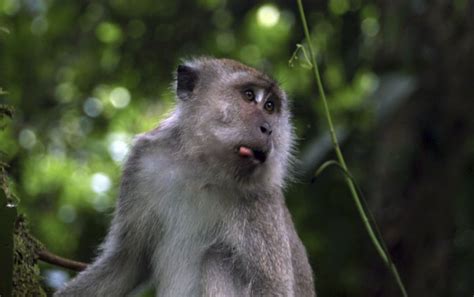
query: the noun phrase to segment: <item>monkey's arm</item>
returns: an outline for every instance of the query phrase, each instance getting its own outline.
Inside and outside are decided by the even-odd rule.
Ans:
[[[54,296],[59,297],[67,296],[80,297],[90,297],[125,296],[140,284],[148,276],[149,264],[148,257],[149,251],[146,247],[154,237],[152,231],[143,226],[157,225],[157,221],[146,224],[152,218],[149,211],[147,214],[145,203],[141,193],[138,189],[136,179],[136,169],[133,165],[135,161],[130,158],[127,163],[122,179],[120,195],[115,214],[110,230],[105,241],[102,245],[101,252],[93,263],[66,285],[66,287],[57,292]]]
[[[311,297],[316,296],[315,291],[313,279],[313,275],[312,270],[310,266],[305,248],[297,234],[292,220],[291,215],[285,206],[284,210],[290,245],[292,258],[293,270],[295,281],[295,296],[306,297]]]
[[[112,230],[109,234],[101,253],[94,263],[89,266],[86,270],[82,272],[61,290],[57,292],[54,296],[58,297],[63,296],[85,297],[104,296],[124,296],[133,290],[138,284],[147,270],[145,260],[140,250],[132,246],[133,242],[126,238],[127,234],[121,231],[116,231],[123,227],[113,224]]]

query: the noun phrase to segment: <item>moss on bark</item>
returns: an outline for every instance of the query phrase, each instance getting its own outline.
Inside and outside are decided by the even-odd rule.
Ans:
[[[47,295],[41,285],[41,281],[40,270],[37,263],[38,260],[37,251],[42,248],[41,244],[30,235],[26,222],[23,216],[20,215],[17,219],[15,224],[14,237],[13,270],[13,289],[12,296],[35,296],[42,297]]]

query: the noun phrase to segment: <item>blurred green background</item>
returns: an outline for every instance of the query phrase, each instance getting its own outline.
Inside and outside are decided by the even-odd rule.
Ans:
[[[298,144],[297,180],[287,188],[287,201],[314,267],[318,296],[400,296],[398,289],[369,241],[340,173],[332,168],[311,183],[311,174],[323,161],[333,157],[321,104],[314,81],[301,53],[290,68],[289,61],[298,43],[303,43],[303,34],[295,1],[272,2],[209,0],[187,1],[117,0],[99,1],[21,0],[0,0],[0,87],[8,93],[0,96],[0,102],[15,106],[15,117],[0,134],[0,149],[6,153],[13,189],[20,199],[19,210],[27,215],[32,231],[52,252],[89,263],[105,234],[112,214],[123,161],[134,135],[152,129],[163,118],[175,101],[171,85],[174,70],[182,58],[204,55],[233,58],[268,72],[280,81],[291,97]],[[398,0],[323,0],[304,3],[331,109],[338,127],[338,133],[350,168],[363,189],[390,251],[411,296],[473,296],[474,285],[474,2],[466,0]],[[54,288],[74,274],[49,265],[41,265],[46,287]]]

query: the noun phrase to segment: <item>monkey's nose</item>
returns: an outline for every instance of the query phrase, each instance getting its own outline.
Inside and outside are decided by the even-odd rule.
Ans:
[[[263,123],[260,127],[260,131],[264,134],[270,136],[272,134],[272,130],[270,125],[269,124],[265,122],[266,123]]]

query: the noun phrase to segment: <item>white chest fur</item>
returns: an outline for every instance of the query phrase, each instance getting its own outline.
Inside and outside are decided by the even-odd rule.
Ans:
[[[200,295],[201,269],[202,261],[206,252],[221,236],[220,227],[230,211],[231,197],[224,197],[223,193],[217,193],[208,189],[198,182],[189,181],[184,183],[183,178],[187,173],[175,171],[167,171],[163,168],[170,168],[167,160],[161,160],[154,158],[153,162],[146,162],[144,175],[148,177],[148,190],[146,196],[149,211],[155,212],[160,221],[160,234],[155,252],[152,259],[155,268],[154,277],[159,286],[158,296],[196,296]]]

